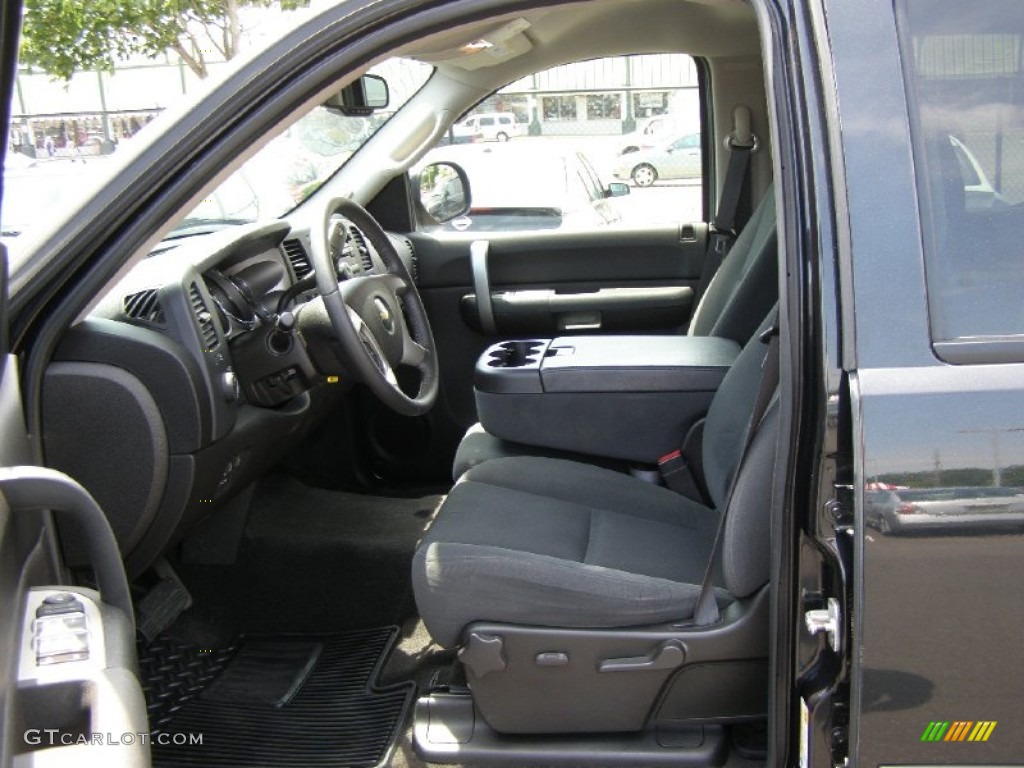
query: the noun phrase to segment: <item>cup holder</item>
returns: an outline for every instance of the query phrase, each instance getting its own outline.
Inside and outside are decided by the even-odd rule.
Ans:
[[[489,350],[487,365],[492,368],[515,368],[538,364],[543,354],[547,342],[543,341],[529,340],[531,341],[509,341],[500,343]]]

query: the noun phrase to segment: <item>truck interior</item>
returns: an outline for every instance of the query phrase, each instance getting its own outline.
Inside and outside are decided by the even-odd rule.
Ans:
[[[95,730],[135,730],[167,735],[203,733],[203,744],[152,741],[153,765],[419,765],[423,764],[758,765],[766,761],[776,639],[773,553],[792,461],[791,343],[784,224],[777,216],[779,117],[771,115],[772,17],[741,0],[594,0],[583,4],[474,3],[347,37],[342,10],[284,39],[294,49],[306,35],[311,63],[286,115],[247,135],[244,151],[171,171],[157,191],[177,201],[145,216],[124,196],[122,225],[90,240],[56,311],[22,311],[10,339],[21,350],[25,410],[41,463],[78,481],[102,510],[118,549],[100,546],[90,516],[54,495],[54,548],[60,559],[29,603],[30,618],[78,610],[104,629],[105,651],[93,643],[93,660],[51,664],[12,696],[25,728]],[[481,233],[431,228],[412,168],[473,105],[508,84],[558,65],[613,56],[688,53],[699,66],[704,163],[702,219],[653,226]],[[380,62],[400,57],[431,67],[428,79],[319,189],[285,215],[193,237],[162,240],[187,209],[293,121]],[[20,764],[84,764],[95,744],[41,745],[16,748]],[[166,135],[142,150],[123,183],[153,168]],[[0,486],[12,508],[24,483],[3,477]],[[735,156],[742,155],[744,181],[729,181]],[[735,223],[715,220],[724,205],[736,208]],[[104,688],[112,666],[130,675]]]

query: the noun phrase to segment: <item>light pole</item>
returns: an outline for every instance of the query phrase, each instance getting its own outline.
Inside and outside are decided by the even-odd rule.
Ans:
[[[531,119],[528,129],[529,136],[538,136],[542,134],[542,129],[540,119],[540,109],[539,100],[537,96],[537,76],[533,73],[531,84],[531,93],[529,100]]]
[[[630,133],[636,129],[636,122],[633,109],[632,88],[632,76],[633,56],[625,56],[625,96],[626,104],[625,117],[623,121],[622,128],[623,134]]]
[[[115,147],[112,137],[111,130],[109,113],[107,107],[105,87],[101,69],[96,71],[98,86],[99,98],[101,109],[101,116],[104,138],[101,148],[102,154],[109,154],[113,152]]]

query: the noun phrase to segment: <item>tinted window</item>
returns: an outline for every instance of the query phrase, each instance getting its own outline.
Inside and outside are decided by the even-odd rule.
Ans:
[[[1024,78],[1022,71],[1022,41],[1024,37],[1024,8],[1018,3],[1001,0],[906,0],[900,22],[921,207],[933,341],[942,342],[978,338],[1024,335],[1024,277],[1019,249],[1024,232]],[[950,346],[938,344],[939,355]]]

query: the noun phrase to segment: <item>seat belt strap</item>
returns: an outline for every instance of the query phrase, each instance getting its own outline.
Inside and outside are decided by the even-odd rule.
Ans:
[[[767,411],[779,383],[779,338],[778,317],[774,322],[761,336],[761,341],[768,345],[762,368],[761,378],[752,413],[746,427],[740,457],[726,492],[712,548],[702,581],[694,613],[694,626],[705,626],[716,623],[720,617],[717,602],[714,595],[713,576],[721,547],[721,542],[731,501],[743,463],[757,430]]]
[[[709,239],[704,266],[698,286],[697,301],[703,296],[737,237],[735,228],[736,212],[744,185],[745,186],[753,145],[746,147],[732,147],[728,169],[718,208]]]
[[[730,158],[725,180],[713,223],[714,231],[722,233],[733,233],[736,228],[736,219],[742,192],[748,176],[751,155],[755,147],[755,143],[751,139],[750,143],[741,145],[734,144],[730,138]]]
[[[699,302],[737,237],[736,218],[748,174],[751,155],[757,148],[757,139],[749,130],[749,110],[739,105],[734,111],[734,129],[728,139],[730,158],[710,236],[704,265],[698,285],[696,300]]]

